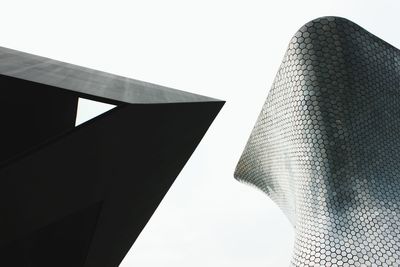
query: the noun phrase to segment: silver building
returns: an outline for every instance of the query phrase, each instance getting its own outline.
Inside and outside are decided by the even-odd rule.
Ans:
[[[303,26],[292,39],[275,80],[235,171],[236,179],[255,186],[263,191],[281,207],[295,228],[295,240],[292,266],[400,266],[400,70],[400,51],[352,22],[342,18],[324,17],[312,21]]]

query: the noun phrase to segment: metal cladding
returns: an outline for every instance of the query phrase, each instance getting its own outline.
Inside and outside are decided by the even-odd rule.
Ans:
[[[400,266],[400,51],[348,20],[335,17],[324,17],[312,21],[303,26],[291,40],[275,80],[235,171],[235,176],[238,180],[254,185],[270,196],[285,213],[295,228],[294,254],[292,260],[292,266]]]
[[[0,111],[2,115],[0,138],[0,266],[15,267],[112,267],[118,266],[148,221],[223,105],[222,101],[155,85],[20,52],[0,47]],[[114,104],[115,108],[93,119],[75,127],[76,110],[79,97]]]

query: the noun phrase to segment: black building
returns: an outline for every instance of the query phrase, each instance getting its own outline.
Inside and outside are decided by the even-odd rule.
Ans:
[[[11,267],[113,267],[118,266],[151,216],[223,105],[222,101],[52,60],[0,47],[0,109],[2,115],[0,137],[0,266]],[[76,109],[79,97],[117,105],[113,109],[75,128]]]

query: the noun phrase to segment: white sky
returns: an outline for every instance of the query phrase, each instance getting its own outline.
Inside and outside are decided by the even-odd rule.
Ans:
[[[293,243],[293,229],[281,212],[263,193],[233,180],[233,171],[250,133],[280,64],[289,41],[296,30],[308,21],[321,16],[332,15],[346,17],[395,46],[400,48],[400,1],[371,0],[267,1],[221,1],[215,0],[187,1],[117,1],[88,1],[80,0],[58,1],[35,1],[1,0],[1,23],[0,45],[11,48],[145,81],[226,100],[226,104],[209,131],[121,265],[121,267],[139,266],[144,267],[222,267],[257,266],[285,267],[289,265]],[[81,106],[83,118],[98,108]]]

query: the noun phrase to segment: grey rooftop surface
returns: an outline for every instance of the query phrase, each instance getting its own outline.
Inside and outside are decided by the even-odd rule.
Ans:
[[[199,95],[153,84],[108,73],[79,66],[47,58],[18,51],[3,47],[0,47],[0,75],[7,76],[60,88],[91,96],[102,98],[102,101],[116,104],[120,103],[139,104],[164,103],[195,102],[211,102],[219,100]]]

